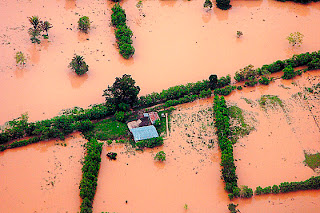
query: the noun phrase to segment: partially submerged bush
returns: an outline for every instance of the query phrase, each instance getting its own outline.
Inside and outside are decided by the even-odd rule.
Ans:
[[[48,31],[51,27],[52,29],[52,24],[47,21],[41,21],[38,16],[31,16],[33,17],[28,17],[28,19],[30,23],[33,27],[28,29],[28,32],[31,38],[29,39],[33,42],[31,43],[41,43],[40,39],[37,37],[40,36],[41,32],[46,32],[46,34],[43,34],[44,39],[48,39]]]
[[[230,9],[232,6],[230,4],[230,0],[216,0],[216,4],[219,9],[226,10]]]
[[[271,80],[267,77],[263,76],[259,79],[259,83],[264,85],[268,85],[270,82]]]
[[[243,80],[248,80],[250,76],[251,77],[256,77],[258,74],[256,70],[255,71],[253,64],[252,66],[251,64],[241,69],[235,73],[234,79],[238,82],[245,81]]]
[[[211,0],[205,0],[203,7],[209,9],[211,9],[213,5]]]
[[[86,73],[88,71],[88,67],[89,67],[84,60],[83,56],[77,55],[75,55],[69,65],[69,67],[75,71],[78,75],[82,75]]]
[[[286,79],[291,79],[296,76],[296,74],[293,68],[289,65],[288,67],[287,65],[287,67],[283,69],[284,74],[283,75],[281,78]]]
[[[290,34],[287,38],[287,39],[292,46],[295,46],[296,45],[300,47],[301,43],[302,45],[304,35],[299,32],[293,32],[295,33],[290,33]]]
[[[237,33],[237,38],[239,38],[243,35],[242,31],[237,31],[236,35]]]
[[[108,152],[106,156],[111,160],[116,160],[117,154],[117,153],[112,152]]]
[[[26,62],[26,59],[24,55],[20,50],[18,53],[17,51],[15,56],[16,64],[20,64],[20,65],[24,66]]]
[[[154,147],[163,145],[163,138],[161,137],[156,137],[158,138],[153,138],[140,141],[139,140],[136,144],[137,147],[141,149],[145,147],[150,148],[154,148]]]
[[[166,153],[164,151],[160,151],[155,155],[154,159],[160,161],[165,161],[166,159]]]
[[[84,32],[87,33],[90,28],[90,22],[89,17],[85,16],[84,16],[80,18],[79,19],[78,24],[78,28],[79,30]]]

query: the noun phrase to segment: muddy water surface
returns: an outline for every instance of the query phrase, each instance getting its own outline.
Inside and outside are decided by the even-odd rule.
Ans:
[[[57,141],[53,140],[40,142],[39,143],[4,151],[0,153],[0,199],[1,207],[0,212],[50,212],[54,213],[61,212],[78,212],[80,209],[79,184],[81,179],[81,170],[82,166],[80,162],[84,156],[82,144],[86,141],[77,133],[70,135],[65,141]]]
[[[175,85],[204,79],[213,73],[220,75],[232,74],[238,69],[250,64],[258,66],[292,56],[292,54],[320,49],[319,28],[311,27],[320,25],[320,4],[302,5],[265,0],[261,1],[232,1],[233,8],[227,11],[222,11],[215,8],[209,11],[203,10],[203,1],[143,1],[142,10],[136,9],[136,1],[123,1],[122,4],[127,13],[128,23],[134,33],[134,46],[137,51],[131,60],[123,60],[116,49],[113,29],[110,25],[111,3],[106,1],[88,1],[58,0],[54,1],[34,0],[11,1],[0,0],[0,18],[5,21],[0,24],[0,98],[0,124],[17,117],[28,110],[31,120],[35,120],[52,117],[62,109],[75,106],[86,107],[90,104],[103,102],[102,91],[114,82],[114,78],[125,73],[131,74],[141,88],[141,94],[145,94]],[[26,17],[36,15],[52,23],[53,27],[49,32],[49,40],[37,45],[31,43],[27,31],[30,26]],[[78,78],[67,66],[75,53],[83,55],[89,66],[89,71],[87,75]],[[305,35],[302,47],[290,47],[286,39],[287,34],[298,30]],[[76,26],[79,16],[88,15],[92,21],[89,35],[79,33]],[[16,51],[23,51],[28,57],[27,65],[23,68],[16,67],[14,57]],[[244,34],[240,39],[236,38],[236,30],[241,30]]]

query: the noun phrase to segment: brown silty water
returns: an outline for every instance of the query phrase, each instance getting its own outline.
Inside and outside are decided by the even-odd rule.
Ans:
[[[134,33],[133,44],[136,50],[134,57],[125,61],[118,53],[113,29],[110,25],[111,8],[113,4],[109,1],[85,1],[63,0],[52,1],[36,0],[9,1],[1,0],[0,5],[0,17],[3,21],[0,25],[0,92],[1,101],[0,108],[0,124],[28,112],[32,121],[52,117],[62,109],[76,106],[85,107],[91,104],[103,102],[102,91],[114,82],[115,77],[130,73],[141,88],[142,95],[180,84],[206,79],[211,74],[225,75],[232,74],[237,70],[249,64],[259,67],[263,64],[290,57],[295,53],[320,50],[320,31],[318,27],[320,23],[320,4],[303,5],[270,1],[232,1],[233,7],[227,11],[222,11],[216,8],[208,11],[203,8],[203,1],[143,1],[143,6],[140,10],[135,6],[138,1],[122,1],[122,5],[127,14],[128,24]],[[53,28],[49,30],[49,40],[37,45],[31,43],[27,31],[30,26],[26,17],[37,15],[43,20],[47,20],[53,24]],[[80,78],[67,67],[75,53],[83,55],[89,67],[89,72]],[[303,45],[299,47],[291,47],[285,39],[291,32],[299,31],[305,35]],[[90,31],[87,35],[77,31],[77,20],[86,14],[92,22]],[[14,55],[16,51],[25,52],[28,60],[24,69],[15,66]],[[236,30],[242,31],[243,35],[239,40],[236,36]]]
[[[82,174],[81,170],[82,166],[81,162],[84,155],[84,150],[83,145],[85,141],[78,133],[74,133],[67,137],[65,141],[53,140],[45,141],[23,147],[7,150],[0,153],[0,199],[1,207],[0,212],[6,213],[13,212],[50,212],[54,213],[61,212],[76,212],[80,211],[80,206],[79,185]]]

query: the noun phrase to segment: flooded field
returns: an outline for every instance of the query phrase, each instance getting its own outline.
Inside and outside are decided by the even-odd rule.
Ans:
[[[94,203],[94,212],[100,212],[105,211],[116,212],[185,212],[185,203],[188,207],[188,212],[210,212],[213,210],[220,212],[224,212],[227,207],[228,201],[227,193],[224,190],[224,184],[220,178],[220,154],[216,145],[208,149],[210,139],[214,138],[214,130],[212,124],[212,111],[207,110],[212,107],[211,102],[203,105],[189,106],[184,106],[173,113],[172,118],[171,135],[166,139],[163,147],[147,150],[142,153],[138,151],[133,151],[123,145],[112,145],[112,147],[107,146],[103,148],[101,168],[99,175],[98,188]],[[156,153],[163,149],[167,156],[165,162],[158,162],[153,159]],[[119,153],[117,161],[109,161],[105,154],[110,151]]]
[[[48,212],[53,213],[78,212],[80,208],[79,185],[82,173],[81,170],[82,167],[81,162],[84,155],[83,146],[85,140],[77,133],[71,135],[64,141],[60,141],[52,140],[26,146],[5,151],[0,153],[0,199],[1,207],[0,212]]]
[[[203,1],[197,0],[192,1],[176,0],[143,1],[143,6],[140,11],[136,6],[137,1],[121,1],[127,14],[128,24],[134,33],[133,44],[136,50],[134,57],[129,60],[124,60],[117,51],[113,29],[110,24],[112,2],[103,0],[94,1],[56,0],[57,1],[31,0],[12,1],[0,0],[0,18],[6,22],[0,23],[0,81],[0,124],[17,117],[28,111],[31,121],[53,117],[62,109],[76,106],[85,107],[91,104],[103,102],[102,91],[114,82],[115,77],[130,73],[141,88],[141,95],[161,90],[174,85],[206,79],[211,74],[223,75],[231,74],[250,63],[257,67],[276,60],[290,57],[295,53],[320,50],[320,29],[314,26],[320,26],[320,5],[315,3],[303,5],[264,0],[260,1],[232,1],[233,7],[227,11],[222,11],[214,7],[210,12],[203,9]],[[43,20],[47,20],[54,25],[49,32],[49,40],[37,45],[31,43],[27,31],[30,26],[26,17],[37,15]],[[67,67],[75,53],[83,55],[89,67],[89,71],[86,75],[78,77]],[[305,35],[302,47],[291,47],[286,39],[289,33],[299,31]],[[77,20],[84,15],[89,16],[92,28],[87,35],[77,31]],[[29,57],[25,69],[15,66],[14,55],[18,50],[23,52]],[[238,40],[235,33],[239,30],[243,32],[243,36]]]
[[[136,1],[123,0],[121,4],[127,13],[127,23],[133,31],[133,45],[136,50],[134,57],[126,61],[119,54],[110,21],[112,2],[104,0],[93,1],[59,0],[54,1],[36,0],[0,0],[0,25],[0,125],[28,111],[30,121],[50,118],[58,114],[60,110],[77,106],[83,107],[104,101],[103,90],[113,83],[115,78],[129,73],[141,88],[140,96],[176,85],[206,79],[211,74],[222,76],[231,74],[249,64],[259,67],[277,60],[288,58],[295,54],[320,50],[320,12],[320,3],[304,5],[267,0],[257,1],[231,1],[232,8],[227,11],[203,9],[203,1],[170,0],[142,1],[143,7],[138,10]],[[178,106],[171,116],[170,135],[166,136],[163,147],[137,151],[124,144],[104,145],[96,195],[93,205],[94,212],[140,212],[194,212],[228,212],[227,206],[230,202],[221,179],[220,155],[213,125],[212,105],[213,99],[209,98]],[[234,92],[226,99],[229,105],[236,105],[244,110],[245,118],[254,129],[249,135],[239,139],[234,150],[239,185],[247,185],[254,189],[258,186],[263,187],[287,181],[302,181],[319,174],[304,164],[305,153],[320,153],[320,95],[308,93],[305,88],[319,83],[320,70],[306,73],[292,80],[277,80],[268,86],[259,86]],[[0,212],[78,212],[80,204],[79,188],[85,140],[78,133],[74,133],[64,141],[53,140],[0,152]],[[255,196],[251,199],[237,199],[241,212],[316,212],[320,206],[320,190],[275,195]],[[35,15],[54,24],[49,33],[49,39],[38,45],[32,44],[27,31],[30,26],[27,17]],[[83,55],[89,67],[89,73],[79,77],[67,67],[75,53]],[[286,39],[289,34],[297,31],[305,35],[302,47],[291,47]],[[92,21],[89,34],[80,33],[77,29],[77,20],[85,14]],[[27,55],[27,64],[23,67],[16,66],[14,56],[17,51],[21,51]],[[154,155],[161,150],[167,154],[166,162],[155,162]],[[105,155],[111,151],[119,153],[117,161],[110,161]],[[269,98],[277,96],[277,104],[268,104]],[[235,37],[238,30],[244,32],[241,38]]]

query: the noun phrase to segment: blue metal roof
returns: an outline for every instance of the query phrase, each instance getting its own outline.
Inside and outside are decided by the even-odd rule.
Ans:
[[[152,138],[159,137],[158,133],[156,129],[152,124],[151,126],[147,126],[135,128],[131,129],[131,131],[133,135],[135,141],[138,141]]]

